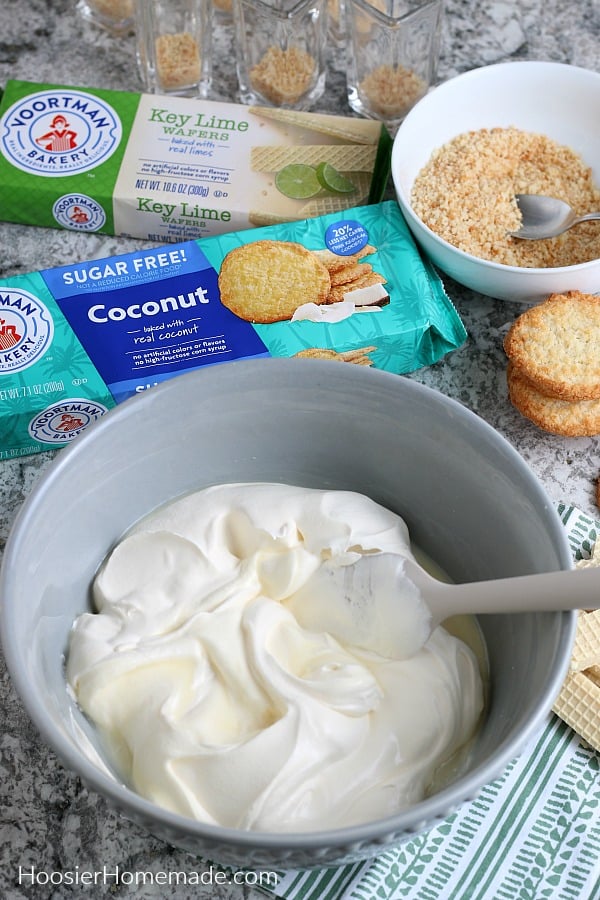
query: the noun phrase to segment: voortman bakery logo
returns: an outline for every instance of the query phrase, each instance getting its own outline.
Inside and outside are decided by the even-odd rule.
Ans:
[[[53,444],[62,444],[70,442],[85,428],[108,411],[107,406],[84,399],[72,398],[48,407],[31,420],[28,428],[30,436],[34,439],[44,443]]]
[[[106,221],[106,217],[103,207],[92,198],[83,194],[68,194],[59,198],[53,205],[53,215],[57,223],[64,228],[79,231],[93,232],[102,228]]]
[[[21,289],[0,286],[0,375],[20,371],[33,364],[46,350],[52,341],[54,333],[53,320],[47,307],[34,295]]]
[[[87,171],[106,161],[118,147],[122,136],[121,122],[115,111],[103,100],[81,91],[56,89],[31,94],[9,107],[0,120],[0,139],[2,151],[7,159],[19,169],[43,176],[58,177]]]

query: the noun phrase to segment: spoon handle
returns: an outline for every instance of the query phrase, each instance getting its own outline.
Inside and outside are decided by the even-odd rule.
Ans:
[[[446,585],[440,583],[441,589],[433,591],[428,599],[435,619],[441,621],[440,615],[446,610],[446,616],[458,613],[469,613],[473,614],[557,611],[600,608],[600,569],[591,567],[577,570],[562,570],[555,572],[511,577],[488,581]]]
[[[573,224],[578,224],[582,222],[596,220],[600,220],[600,212],[591,212],[593,213],[586,214],[579,217],[575,220]]]

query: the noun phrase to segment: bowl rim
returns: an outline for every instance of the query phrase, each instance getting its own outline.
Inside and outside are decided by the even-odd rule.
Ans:
[[[456,254],[458,258],[472,264],[483,265],[494,271],[506,273],[530,274],[534,277],[584,271],[598,265],[600,258],[566,266],[556,267],[526,267],[504,264],[474,256],[448,242],[424,223],[414,210],[403,184],[397,182],[394,176],[395,162],[400,151],[400,136],[406,123],[411,123],[411,118],[416,118],[418,111],[426,107],[435,93],[452,91],[460,83],[485,79],[490,75],[502,70],[523,68],[573,72],[597,82],[600,93],[600,72],[562,62],[539,60],[513,60],[481,66],[467,70],[438,84],[415,104],[401,124],[394,138],[391,159],[391,174],[398,201],[405,215],[411,218],[418,227],[424,230],[428,238],[440,246],[444,251]]]
[[[562,663],[538,699],[538,709],[517,737],[504,739],[493,759],[484,762],[438,792],[405,810],[377,820],[328,830],[289,832],[248,831],[202,822],[165,809],[148,800],[95,764],[56,729],[44,703],[28,683],[13,638],[13,620],[10,603],[3,601],[0,605],[0,642],[12,683],[27,713],[45,742],[69,770],[77,775],[100,796],[106,798],[129,819],[155,825],[213,845],[224,842],[242,850],[288,852],[347,847],[351,845],[383,845],[387,836],[415,834],[452,813],[459,806],[475,797],[484,786],[498,776],[541,726],[556,696],[556,684],[567,675],[577,622],[577,612],[551,613],[562,619],[557,640],[557,659],[562,653]],[[119,404],[92,424],[58,455],[43,472],[19,510],[9,533],[0,570],[0,598],[13,596],[12,582],[18,582],[18,573],[11,563],[22,534],[31,533],[29,521],[34,517],[48,487],[69,465],[72,458],[85,453],[99,431],[107,431],[128,415],[132,405],[141,414],[144,406],[155,403],[157,394],[168,396],[181,382],[218,376],[219,364],[179,375]],[[425,384],[382,370],[366,370],[356,367],[345,376],[357,380],[366,378],[391,384],[409,394],[420,395],[465,418],[501,448],[527,480],[533,495],[549,517],[548,524],[559,558],[566,569],[574,565],[565,529],[541,482],[511,443],[479,415],[460,402]],[[325,380],[331,370],[331,361],[266,358],[234,361],[227,364],[232,374],[237,370],[239,383],[244,383],[244,373],[271,367],[268,377],[277,378],[277,371],[289,371],[290,366],[300,374],[310,369]],[[456,785],[460,785],[460,800],[456,798]]]

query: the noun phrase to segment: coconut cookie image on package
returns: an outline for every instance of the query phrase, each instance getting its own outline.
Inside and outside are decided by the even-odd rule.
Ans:
[[[266,324],[290,319],[300,304],[308,302],[319,304],[326,302],[330,287],[330,277],[328,271],[311,252],[298,243],[272,240],[260,240],[234,249],[225,258],[221,267],[218,284],[223,305],[241,318],[251,322]]]
[[[395,201],[356,207],[323,216],[223,235],[201,245],[216,272],[220,305],[252,328],[272,356],[328,359],[369,365],[401,374],[429,364],[463,343],[467,335],[436,271],[419,252]]]
[[[358,252],[349,256],[336,254],[325,248],[312,251],[295,242],[261,240],[236,248],[228,253],[223,261],[219,276],[219,288],[223,305],[243,319],[260,325],[289,320],[314,319],[314,307],[341,305],[347,300],[353,302],[357,308],[381,306],[389,302],[389,296],[382,286],[386,283],[386,277],[375,271],[371,263],[362,261],[366,255],[376,252],[376,248],[367,245]],[[324,317],[329,321],[341,320],[353,312],[347,305],[342,309],[328,310],[317,314],[316,322]]]

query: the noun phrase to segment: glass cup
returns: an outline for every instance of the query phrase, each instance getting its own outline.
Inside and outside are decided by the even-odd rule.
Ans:
[[[134,0],[79,0],[76,7],[80,15],[89,22],[99,26],[115,35],[120,35],[133,32],[134,28]]]
[[[347,81],[348,101],[352,110],[364,116],[382,120],[393,134],[413,105],[426,94],[435,77],[439,54],[443,0],[344,0],[347,32]]]
[[[206,97],[210,89],[212,66],[211,54],[212,0],[136,0],[135,9],[138,66],[144,89],[153,93]]]
[[[237,70],[240,100],[244,103],[305,110],[312,106],[323,93],[325,85],[325,55],[327,35],[327,0],[233,0]]]

